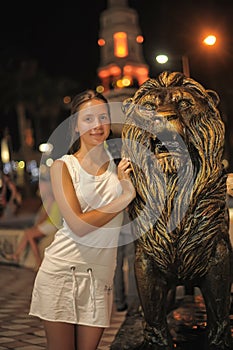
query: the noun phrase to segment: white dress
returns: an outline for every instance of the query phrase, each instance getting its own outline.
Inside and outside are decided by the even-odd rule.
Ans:
[[[109,327],[113,300],[113,281],[116,264],[117,247],[120,229],[122,224],[123,214],[121,213],[101,228],[97,228],[92,232],[83,237],[78,236],[72,232],[64,220],[62,228],[57,231],[54,241],[45,250],[44,258],[36,277],[33,290],[30,310],[29,314],[45,320],[103,327]],[[61,159],[66,163],[72,178],[75,190],[83,212],[103,206],[119,196],[121,188],[116,173],[116,167],[114,162],[111,158],[106,172],[99,176],[90,175],[81,167],[77,159],[72,155],[65,155]]]

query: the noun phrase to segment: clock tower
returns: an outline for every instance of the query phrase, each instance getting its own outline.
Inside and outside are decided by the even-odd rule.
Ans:
[[[148,79],[148,65],[145,63],[142,50],[142,46],[144,39],[139,26],[138,19],[138,15],[136,11],[128,6],[127,0],[108,0],[107,5],[107,9],[100,14],[100,27],[98,43],[100,50],[100,63],[97,72],[100,83],[99,90],[111,101],[121,101],[125,98],[133,95],[136,90],[144,81]]]

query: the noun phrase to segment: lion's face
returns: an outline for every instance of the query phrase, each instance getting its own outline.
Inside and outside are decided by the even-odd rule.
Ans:
[[[218,97],[213,91],[207,91],[198,83],[191,79],[185,78],[179,73],[162,73],[158,79],[150,79],[140,87],[133,98],[124,101],[124,108],[127,117],[125,126],[123,129],[123,138],[135,143],[136,150],[136,143],[143,145],[141,152],[136,151],[136,161],[145,148],[151,152],[151,162],[154,157],[158,160],[164,171],[174,172],[178,163],[182,165],[189,157],[196,166],[200,167],[204,159],[211,158],[214,162],[221,161],[219,153],[222,149],[224,140],[224,127],[217,109]]]

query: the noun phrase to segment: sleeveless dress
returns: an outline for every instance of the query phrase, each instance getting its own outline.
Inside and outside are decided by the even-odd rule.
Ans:
[[[63,226],[56,232],[54,240],[45,250],[44,258],[36,277],[34,284],[29,314],[44,320],[102,327],[109,327],[113,300],[113,281],[116,264],[117,247],[119,235],[124,213],[120,213],[112,220],[101,228],[94,228],[92,232],[82,238],[72,232],[64,219]],[[83,212],[103,206],[119,196],[121,192],[120,184],[116,172],[115,162],[110,158],[109,166],[106,172],[99,176],[92,176],[84,170],[73,155],[66,155],[59,158],[66,163],[72,179],[75,190]]]

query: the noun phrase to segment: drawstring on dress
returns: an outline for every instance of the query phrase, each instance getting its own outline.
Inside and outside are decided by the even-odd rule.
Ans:
[[[78,320],[77,313],[76,297],[76,294],[78,289],[75,273],[75,266],[71,266],[72,276],[73,284],[72,282],[72,287],[73,303],[74,315],[77,323]]]
[[[95,317],[96,307],[96,295],[95,291],[94,278],[93,273],[91,268],[88,268],[87,271],[89,275],[90,279],[90,292],[91,300],[92,304],[93,318]],[[77,280],[76,281],[75,270],[76,270],[75,266],[71,266],[70,268],[72,272],[72,278],[73,282],[72,286],[73,304],[74,312],[76,320],[77,321],[78,319],[77,312],[76,297],[78,289]]]
[[[93,318],[95,317],[96,307],[96,295],[95,291],[94,278],[93,273],[91,268],[88,268],[87,271],[90,277],[90,292],[92,303]]]

